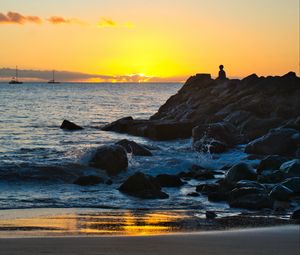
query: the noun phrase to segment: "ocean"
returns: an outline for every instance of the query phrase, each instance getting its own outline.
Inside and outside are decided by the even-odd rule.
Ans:
[[[182,139],[165,142],[152,141],[145,138],[101,131],[100,126],[123,117],[130,116],[137,118],[148,118],[157,111],[164,102],[181,88],[182,84],[146,84],[118,84],[71,83],[57,84],[27,83],[14,85],[0,84],[0,210],[9,209],[48,208],[88,208],[121,209],[195,210],[201,212],[210,209],[222,212],[235,212],[225,203],[209,203],[206,196],[192,197],[186,195],[195,190],[195,186],[204,182],[194,180],[188,181],[180,188],[164,188],[163,190],[170,195],[170,199],[160,200],[145,200],[128,196],[119,192],[118,188],[124,180],[137,171],[143,172],[154,176],[161,173],[175,174],[187,170],[195,163],[211,169],[219,169],[227,164],[232,164],[241,160],[247,161],[241,146],[221,155],[201,154],[192,149],[191,139]],[[129,155],[129,169],[117,176],[112,178],[113,185],[102,184],[84,187],[76,185],[71,182],[77,176],[94,174],[106,177],[103,171],[87,166],[92,154],[98,146],[114,143],[125,138],[154,147],[153,157],[141,157]],[[81,131],[73,132],[64,131],[59,128],[65,118],[85,128]]]

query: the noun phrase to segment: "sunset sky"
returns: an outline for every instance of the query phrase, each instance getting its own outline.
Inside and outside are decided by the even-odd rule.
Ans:
[[[0,0],[0,31],[1,35],[0,68],[14,68],[17,64],[19,69],[46,70],[61,70],[78,73],[77,80],[102,81],[163,81],[181,81],[196,73],[211,73],[214,77],[218,71],[218,65],[223,63],[229,76],[234,77],[242,77],[255,72],[259,75],[280,75],[294,70],[299,76],[299,0],[150,0],[23,0]]]

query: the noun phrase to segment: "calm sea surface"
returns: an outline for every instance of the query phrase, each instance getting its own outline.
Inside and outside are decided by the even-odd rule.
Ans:
[[[0,209],[37,208],[103,208],[134,209],[138,208],[167,209],[196,209],[211,208],[221,210],[229,210],[227,205],[221,204],[208,203],[207,198],[203,196],[197,197],[187,197],[187,193],[195,191],[195,185],[200,183],[196,181],[190,181],[181,188],[167,188],[163,190],[171,196],[165,200],[143,200],[127,196],[121,193],[117,189],[122,182],[130,175],[136,171],[140,171],[153,175],[161,173],[176,173],[186,170],[193,164],[199,164],[216,169],[228,162],[232,163],[246,156],[238,149],[219,156],[214,156],[207,154],[199,154],[191,150],[191,140],[179,140],[168,142],[154,142],[146,139],[108,132],[100,131],[99,126],[125,116],[132,116],[136,118],[148,118],[158,110],[159,106],[180,89],[182,84],[53,84],[26,83],[19,85],[11,85],[0,83]],[[131,139],[154,147],[153,157],[133,157],[129,155],[130,165],[127,171],[112,179],[113,185],[101,184],[84,188],[70,183],[76,176],[91,174],[101,175],[106,178],[105,174],[101,171],[88,166],[89,160],[96,147],[106,144],[111,144],[123,138]],[[71,120],[84,127],[84,131],[72,132],[63,131],[59,127],[64,119]]]

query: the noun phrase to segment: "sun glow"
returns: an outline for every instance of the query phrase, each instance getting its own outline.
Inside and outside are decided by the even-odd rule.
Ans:
[[[124,77],[138,77],[137,82],[152,81],[156,78],[160,79],[181,81],[191,75],[201,72],[216,74],[220,63],[224,64],[228,75],[241,77],[255,72],[259,75],[276,75],[299,70],[299,41],[298,0],[282,1],[265,0],[264,6],[259,0],[252,0],[246,5],[241,1],[229,0],[224,4],[217,0],[207,1],[180,1],[174,0],[172,10],[167,0],[151,3],[140,1],[93,1],[93,9],[87,4],[90,0],[83,1],[79,0],[71,9],[64,0],[59,4],[62,8],[61,14],[57,14],[50,0],[44,0],[45,7],[36,5],[35,1],[29,0],[26,8],[18,13],[13,4],[5,3],[0,16],[0,31],[5,37],[0,42],[1,51],[0,66],[13,68],[16,64],[21,69],[50,70],[54,69],[95,74],[95,76],[77,80],[101,81],[105,80],[99,76],[110,76],[107,80],[112,82],[125,81]],[[22,42],[16,43],[16,38],[22,38]],[[14,18],[8,13],[15,12]]]

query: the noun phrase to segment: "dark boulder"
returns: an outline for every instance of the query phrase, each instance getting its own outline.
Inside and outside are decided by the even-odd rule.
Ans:
[[[130,141],[126,139],[123,139],[116,143],[116,144],[121,146],[128,152],[126,153],[131,153],[136,156],[152,156],[152,153],[148,149],[141,145],[133,141]]]
[[[300,194],[300,177],[295,177],[287,179],[281,183],[284,186],[288,188],[293,191],[295,195]]]
[[[206,211],[205,216],[206,214],[206,219],[215,219],[217,216],[216,212],[212,211]]]
[[[166,193],[162,192],[159,184],[154,177],[149,176],[144,174],[140,172],[136,172],[135,174],[131,176],[119,187],[119,191],[120,191],[129,195],[145,199],[165,199],[169,197]]]
[[[257,210],[265,208],[272,208],[273,206],[274,201],[272,200],[268,194],[260,193],[251,193],[253,194],[248,194],[229,201],[229,205],[232,207],[237,208],[241,208]]]
[[[128,128],[133,121],[133,119],[130,115],[130,117],[125,117],[115,121],[102,127],[101,129],[105,131],[112,131],[122,133],[124,133],[128,131]]]
[[[278,184],[273,188],[269,194],[271,198],[282,201],[287,201],[293,195],[293,191],[281,184]]]
[[[255,188],[263,190],[265,189],[265,186],[264,185],[259,183],[255,181],[245,180],[241,180],[237,182],[234,186],[236,188]]]
[[[296,209],[293,213],[292,212],[291,219],[295,220],[300,221],[300,209]]]
[[[206,184],[201,184],[197,186],[196,187],[196,191],[198,192],[202,192],[200,193],[206,194],[214,192],[217,192],[219,190],[220,186],[219,184],[213,183],[208,183]]]
[[[124,148],[118,145],[112,145],[108,146],[104,146],[97,148],[96,152],[92,158],[91,163],[90,161],[90,166],[102,169],[106,171],[108,175],[115,175],[119,173],[123,170],[127,169],[128,165],[128,160],[126,152]]]
[[[202,167],[197,165],[194,165],[190,168],[192,169],[188,172],[184,172],[180,174],[180,177],[190,179],[196,179],[201,180],[214,179],[214,172],[213,172]]]
[[[286,177],[286,176],[282,171],[276,170],[266,170],[262,172],[260,176],[259,174],[257,179],[259,183],[278,183],[283,181]]]
[[[277,155],[270,155],[261,160],[257,168],[257,173],[260,174],[265,170],[279,170],[280,166],[285,162],[289,159],[288,158]]]
[[[222,191],[218,191],[214,192],[210,192],[206,195],[208,195],[208,200],[213,202],[226,201],[228,198],[228,192]]]
[[[60,127],[62,129],[71,131],[82,130],[83,128],[72,122],[67,120],[64,120]]]
[[[263,155],[275,155],[290,156],[294,156],[297,150],[299,142],[299,132],[293,129],[287,129],[283,128],[281,129],[273,129],[267,134],[249,143],[248,144],[245,149],[245,152],[248,153]]]
[[[162,174],[155,176],[156,181],[160,184],[161,187],[179,187],[183,185],[184,184],[181,180],[177,175]]]
[[[196,192],[191,192],[186,195],[192,197],[196,197],[200,196],[200,194]]]
[[[229,192],[228,195],[229,202],[234,201],[239,198],[250,194],[266,194],[266,191],[263,189],[258,188],[254,187],[242,187],[240,188],[236,188]]]
[[[230,168],[226,174],[225,177],[225,181],[229,183],[235,183],[241,180],[256,180],[256,173],[254,169],[248,164],[244,163],[238,163]]]
[[[76,179],[73,183],[81,186],[95,185],[101,183],[105,182],[104,181],[101,177],[92,175],[88,175],[90,176],[82,176]]]
[[[300,177],[300,160],[298,159],[293,159],[295,160],[288,161],[284,163],[280,166],[280,171],[284,173],[287,177]]]

